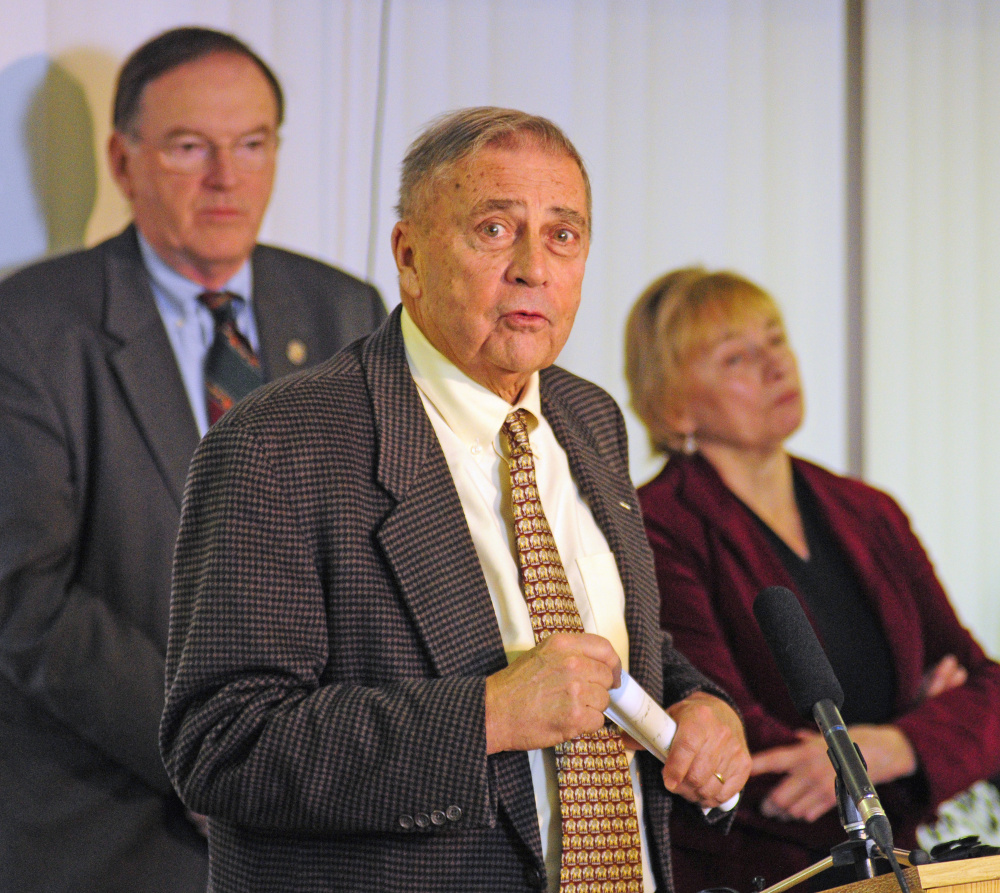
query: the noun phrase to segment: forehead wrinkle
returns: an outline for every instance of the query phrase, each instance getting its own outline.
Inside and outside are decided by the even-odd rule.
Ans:
[[[473,215],[477,215],[481,213],[492,211],[524,210],[527,206],[524,201],[516,199],[508,199],[492,198],[490,199],[484,199],[474,204],[469,212]]]
[[[222,50],[189,60],[165,71],[145,84],[138,99],[133,122],[128,128],[137,132],[144,127],[150,114],[170,100],[170,93],[189,91],[186,81],[194,77],[193,70],[200,69],[206,84],[198,99],[203,102],[203,97],[228,93],[230,100],[236,99],[241,111],[252,110],[258,99],[253,81],[266,85],[268,94],[268,109],[264,113],[269,120],[263,121],[253,129],[266,129],[276,132],[280,126],[278,100],[273,88],[258,65],[240,54]],[[209,112],[216,121],[225,121],[230,113],[220,114],[218,109],[200,105],[194,111],[201,113]],[[216,66],[224,63],[221,70],[217,68],[210,74],[204,70],[214,62]],[[151,99],[151,94],[161,93],[168,89],[168,95]],[[189,114],[192,109],[184,109]]]
[[[508,211],[513,209],[524,210],[527,206],[526,202],[518,199],[485,199],[475,204],[470,211],[470,215],[474,216],[492,211]],[[553,217],[573,224],[586,230],[588,224],[585,216],[574,208],[557,205],[548,208],[547,213]]]

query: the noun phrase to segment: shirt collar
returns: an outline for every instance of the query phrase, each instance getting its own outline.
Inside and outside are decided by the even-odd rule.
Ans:
[[[205,287],[188,279],[176,271],[165,262],[137,228],[140,251],[144,264],[152,281],[167,301],[180,311],[197,306],[197,296],[206,291]],[[248,259],[220,291],[230,292],[246,303],[250,303],[252,292],[252,270]]]
[[[523,408],[533,415],[529,422],[529,431],[533,429],[541,417],[538,372],[532,374],[517,404],[513,407],[505,400],[470,378],[434,347],[403,308],[401,319],[402,332],[410,369],[417,387],[436,409],[449,427],[460,439],[470,445],[477,442],[483,445],[491,443],[495,440],[508,414],[515,408]]]

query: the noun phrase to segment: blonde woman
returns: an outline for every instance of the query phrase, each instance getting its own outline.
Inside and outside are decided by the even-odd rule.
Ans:
[[[754,618],[751,605],[762,588],[782,584],[798,594],[846,691],[843,712],[893,824],[898,846],[915,846],[914,830],[944,800],[1000,769],[1000,670],[960,624],[904,513],[888,495],[788,454],[784,443],[802,425],[804,401],[797,365],[778,307],[764,290],[736,274],[687,267],[652,282],[632,309],[626,333],[626,364],[633,407],[647,427],[653,445],[670,458],[660,475],[638,491],[654,552],[662,601],[661,619],[682,652],[733,696],[743,714],[755,763],[736,823],[729,837],[717,836],[681,807],[673,819],[674,870],[679,893],[725,884],[747,892],[758,874],[772,884],[824,857],[845,837],[835,809],[834,774],[816,728],[798,716]]]

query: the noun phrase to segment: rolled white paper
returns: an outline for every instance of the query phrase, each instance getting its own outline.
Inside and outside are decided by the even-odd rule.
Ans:
[[[620,686],[609,691],[611,702],[604,713],[637,742],[662,761],[666,761],[668,751],[676,730],[676,723],[645,691],[628,673],[622,670]],[[740,796],[738,792],[717,808],[729,812],[736,806]],[[703,807],[707,815],[711,810]]]

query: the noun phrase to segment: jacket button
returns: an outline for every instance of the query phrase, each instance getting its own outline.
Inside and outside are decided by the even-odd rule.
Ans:
[[[432,824],[437,825],[443,825],[446,821],[446,816],[444,812],[440,810],[434,810],[430,816]]]
[[[399,816],[398,821],[400,826],[405,830],[411,830],[414,826],[414,819],[412,816],[404,814]]]
[[[428,827],[430,824],[430,818],[427,814],[419,813],[413,818],[417,826],[422,829]]]
[[[453,822],[458,821],[462,816],[462,809],[456,805],[453,805],[448,807],[445,813],[447,819]]]

